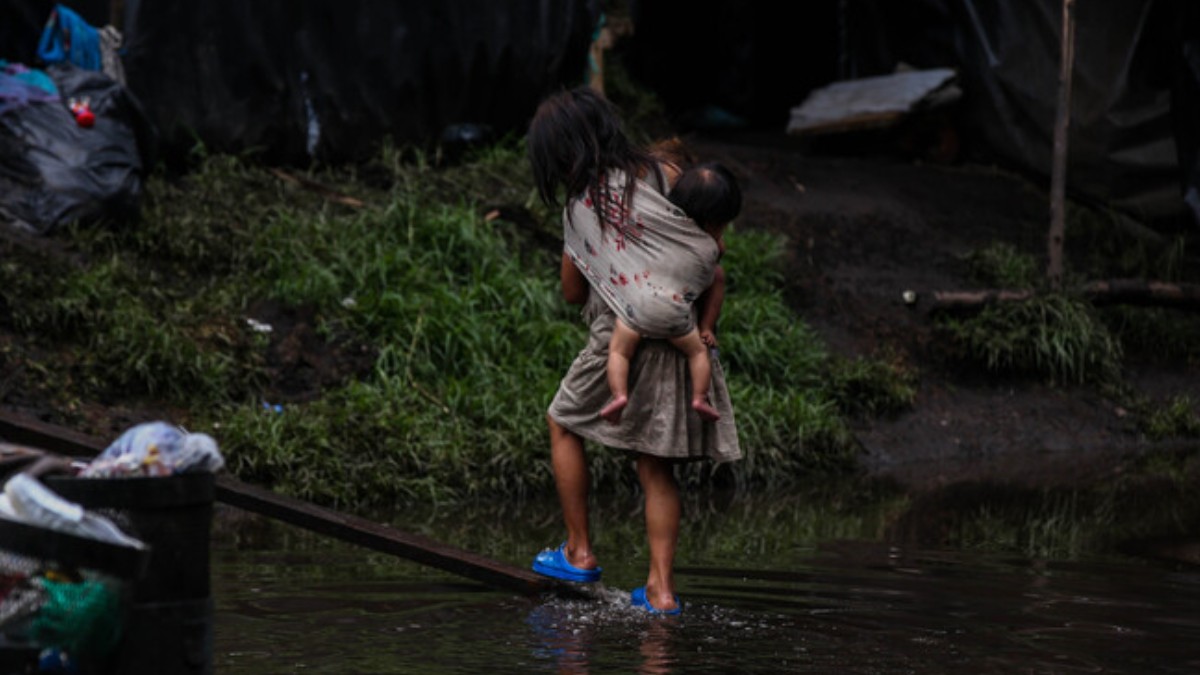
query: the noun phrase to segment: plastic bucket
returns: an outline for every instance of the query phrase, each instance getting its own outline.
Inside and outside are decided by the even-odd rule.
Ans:
[[[132,604],[125,617],[125,632],[115,659],[114,673],[167,675],[204,674],[212,673],[212,608],[210,572],[210,536],[214,508],[215,476],[205,473],[157,477],[107,478],[45,477],[44,483],[64,498],[112,518],[123,530],[145,542],[151,548],[145,573],[132,584]]]
[[[125,636],[114,658],[113,673],[123,675],[207,675],[213,672],[212,654],[213,628],[213,602],[211,598],[160,603],[135,603],[125,617]]]
[[[75,502],[87,509],[100,511],[111,518],[129,534],[142,540],[151,548],[147,570],[134,585],[133,602],[157,602],[204,599],[210,596],[209,547],[214,504],[214,475],[204,473],[157,477],[109,478],[101,479],[49,476],[43,479],[44,484],[67,500]]]

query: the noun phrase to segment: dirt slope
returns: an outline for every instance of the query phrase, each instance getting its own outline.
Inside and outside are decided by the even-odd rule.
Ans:
[[[971,288],[965,254],[1000,240],[1039,257],[1043,255],[1049,207],[1044,191],[1019,177],[987,167],[922,164],[902,158],[816,156],[783,136],[689,140],[699,156],[728,163],[743,181],[746,204],[739,224],[782,232],[790,238],[789,301],[836,352],[849,356],[868,355],[892,348],[920,372],[920,389],[913,409],[894,418],[864,423],[857,430],[867,470],[916,487],[966,480],[986,480],[1041,485],[1081,482],[1121,469],[1119,459],[1145,450],[1124,411],[1089,388],[1061,387],[969,374],[943,359],[928,316],[903,304],[902,293]],[[1200,374],[1185,366],[1134,366],[1126,377],[1149,394],[1162,397],[1188,392],[1200,398]]]

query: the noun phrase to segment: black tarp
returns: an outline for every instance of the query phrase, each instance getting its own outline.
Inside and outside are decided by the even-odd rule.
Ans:
[[[1062,5],[1060,0],[1010,2],[1003,0],[922,0],[902,7],[886,0],[853,0],[847,5],[851,77],[889,72],[901,61],[917,67],[953,66],[959,69],[964,92],[962,124],[976,154],[987,155],[1042,177],[1049,175],[1057,97]],[[1180,7],[1176,0],[1093,0],[1075,3],[1076,33],[1067,178],[1075,195],[1153,221],[1172,218],[1182,212],[1179,163],[1171,114],[1171,80],[1181,52],[1174,26]]]
[[[126,0],[122,23],[128,43],[124,60],[130,86],[159,130],[166,153],[179,153],[198,143],[212,151],[260,151],[272,161],[353,160],[372,152],[386,135],[400,142],[431,142],[450,124],[483,123],[501,132],[521,132],[538,99],[553,88],[581,82],[589,39],[599,16],[600,0],[483,2],[479,0],[385,3],[360,0],[332,3],[315,0],[213,0],[200,2]],[[838,79],[890,73],[901,61],[917,68],[954,67],[965,92],[959,109],[964,145],[975,158],[1005,164],[1039,178],[1048,177],[1059,55],[1061,0],[823,0],[805,3],[630,0],[635,26],[630,49],[635,77],[649,83],[673,110],[716,106],[758,125],[778,130],[809,91]],[[1184,212],[1182,194],[1190,188],[1200,209],[1200,12],[1192,0],[1090,0],[1076,3],[1078,26],[1068,182],[1073,195],[1152,221],[1176,218]],[[52,2],[0,0],[0,54],[16,61],[33,46]],[[92,23],[105,23],[107,3],[90,0],[70,5]]]
[[[59,92],[56,98],[0,107],[0,220],[40,234],[69,223],[104,218],[124,219],[136,213],[141,192],[144,161],[140,149],[146,147],[147,130],[137,101],[104,73],[80,69],[66,62],[49,67],[48,72]],[[70,99],[87,100],[94,117],[93,125],[81,127],[63,102]]]
[[[1172,95],[1172,116],[1179,159],[1181,182],[1184,193],[1184,202],[1195,223],[1200,224],[1200,3],[1192,1],[1184,4],[1180,10],[1174,25],[1179,34],[1178,58],[1173,61],[1170,68]]]
[[[555,87],[582,83],[588,45],[600,13],[595,0],[511,0],[501,3],[473,0],[439,0],[424,2],[379,2],[372,0],[209,0],[197,2],[125,0],[120,22],[126,40],[123,57],[128,86],[157,128],[167,158],[200,145],[210,151],[236,152],[257,151],[270,161],[304,162],[311,156],[329,161],[357,160],[376,150],[384,136],[403,144],[436,140],[445,127],[455,124],[486,124],[499,133],[522,131],[539,99]],[[34,0],[0,0],[0,56],[32,65],[36,40],[54,3]],[[95,26],[109,23],[108,2],[64,2]]]
[[[781,130],[787,125],[789,108],[798,104],[809,90],[836,80],[839,54],[838,2],[834,0],[811,2],[778,2],[771,0],[736,2],[705,0],[643,0],[631,3],[630,11],[635,27],[626,51],[636,78],[658,94],[678,122],[695,121],[705,108],[716,107],[755,126]]]
[[[168,149],[200,140],[209,150],[238,151],[259,147],[271,160],[298,161],[310,154],[328,161],[359,159],[375,150],[385,135],[401,143],[435,140],[446,125],[484,123],[501,133],[522,131],[539,99],[557,85],[582,82],[587,48],[598,15],[589,2],[442,0],[434,2],[401,2],[297,0],[212,0],[197,3],[127,0],[125,65],[130,88],[142,98]]]
[[[733,3],[698,0],[657,0],[638,3],[636,62],[641,78],[659,90],[674,113],[709,105],[722,106],[752,122],[782,128],[789,108],[799,105],[810,90],[837,80],[892,73],[900,62],[918,68],[954,67],[964,92],[959,115],[965,146],[976,160],[998,162],[1044,180],[1049,175],[1060,49],[1061,0],[830,0],[814,3]],[[1076,50],[1067,178],[1074,197],[1111,207],[1147,221],[1173,221],[1184,213],[1181,184],[1200,191],[1197,145],[1200,140],[1200,11],[1195,0],[1091,0],[1076,2]]]

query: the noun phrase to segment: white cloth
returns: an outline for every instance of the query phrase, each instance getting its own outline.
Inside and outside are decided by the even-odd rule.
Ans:
[[[615,172],[609,176],[607,193],[602,198],[589,192],[569,201],[564,214],[564,245],[566,253],[621,320],[646,338],[668,338],[686,334],[696,326],[692,304],[711,285],[720,254],[716,241],[652,185],[638,179],[630,208],[623,210],[625,173]],[[601,225],[593,205],[600,198],[605,222]]]

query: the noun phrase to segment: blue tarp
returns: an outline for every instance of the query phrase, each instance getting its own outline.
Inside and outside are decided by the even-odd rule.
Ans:
[[[84,20],[80,15],[62,4],[56,4],[39,42],[38,56],[45,64],[55,64],[67,61],[85,70],[101,70],[102,64],[98,31]]]

